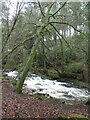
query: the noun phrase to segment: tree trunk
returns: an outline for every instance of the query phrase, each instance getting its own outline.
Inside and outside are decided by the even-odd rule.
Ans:
[[[55,43],[55,47],[57,44],[57,36],[56,31],[53,35],[53,36]],[[57,51],[56,53],[57,49],[54,54],[55,55],[55,59],[54,63],[56,64],[54,64],[56,68],[57,64]],[[56,47],[55,48],[56,50]]]
[[[90,2],[88,2],[88,81],[90,84]]]
[[[30,54],[28,60],[24,69],[18,81],[17,82],[16,86],[16,90],[19,94],[20,93],[22,92],[22,88],[24,83],[24,81],[27,75],[29,70],[31,69],[34,58],[36,54],[36,50],[38,43],[38,39],[37,39],[34,44],[33,46]]]
[[[41,47],[43,56],[42,61],[43,59],[43,69],[46,70],[46,66],[45,53],[45,47],[43,43],[44,43],[44,36],[42,36],[42,40],[43,42]]]

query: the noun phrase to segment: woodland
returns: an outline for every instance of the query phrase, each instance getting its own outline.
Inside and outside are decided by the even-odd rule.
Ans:
[[[66,104],[67,100],[65,101],[61,99],[58,100],[54,98],[48,98],[47,95],[40,95],[39,93],[31,95],[23,94],[22,93],[25,80],[28,75],[35,74],[51,80],[56,80],[59,82],[72,82],[81,88],[85,88],[90,92],[89,86],[90,84],[90,59],[89,55],[90,51],[90,36],[89,38],[90,30],[90,2],[31,2],[19,2],[18,1],[16,5],[10,1],[2,2],[1,18],[2,36],[2,59],[0,62],[2,61],[2,82],[0,82],[2,85],[2,118],[25,118],[29,117],[34,118],[49,118],[62,119],[60,120],[67,119],[71,119],[79,120],[77,119],[85,120],[89,120],[88,115],[90,118],[89,112],[90,106],[90,98],[85,102],[79,102],[75,101],[72,103],[73,105]],[[9,72],[12,71],[18,71],[18,80],[13,80],[6,75],[5,72]],[[13,8],[14,10],[10,9]]]

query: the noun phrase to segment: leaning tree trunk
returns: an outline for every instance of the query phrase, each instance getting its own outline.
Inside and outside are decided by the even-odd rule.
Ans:
[[[24,69],[18,81],[17,82],[16,86],[16,90],[19,94],[20,93],[22,92],[22,88],[24,83],[24,81],[27,75],[29,70],[31,69],[34,58],[36,53],[36,49],[38,44],[38,39],[37,39],[34,44],[33,46],[30,54],[27,62],[25,67],[24,68]]]

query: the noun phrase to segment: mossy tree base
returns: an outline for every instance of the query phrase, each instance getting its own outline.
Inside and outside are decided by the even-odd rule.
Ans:
[[[17,82],[16,87],[16,91],[17,93],[21,93],[22,91],[22,89],[24,82],[29,70],[31,70],[32,65],[34,58],[36,54],[36,50],[38,42],[38,39],[37,39],[34,44],[33,46],[30,54],[27,62],[25,67],[24,68],[23,72],[22,73],[20,76],[18,81]]]

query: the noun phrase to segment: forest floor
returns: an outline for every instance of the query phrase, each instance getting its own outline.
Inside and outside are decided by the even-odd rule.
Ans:
[[[9,82],[4,81],[1,83],[0,84],[2,84],[2,117],[5,118],[57,118],[64,114],[64,115],[68,114],[73,116],[79,114],[80,116],[85,115],[83,116],[88,116],[89,112],[88,110],[88,106],[84,105],[85,104],[81,105],[68,105],[61,103],[63,104],[58,103],[52,99],[50,99],[46,97],[43,99],[42,100],[37,98],[34,96],[26,94],[17,94]],[[82,120],[84,120],[83,118]]]

